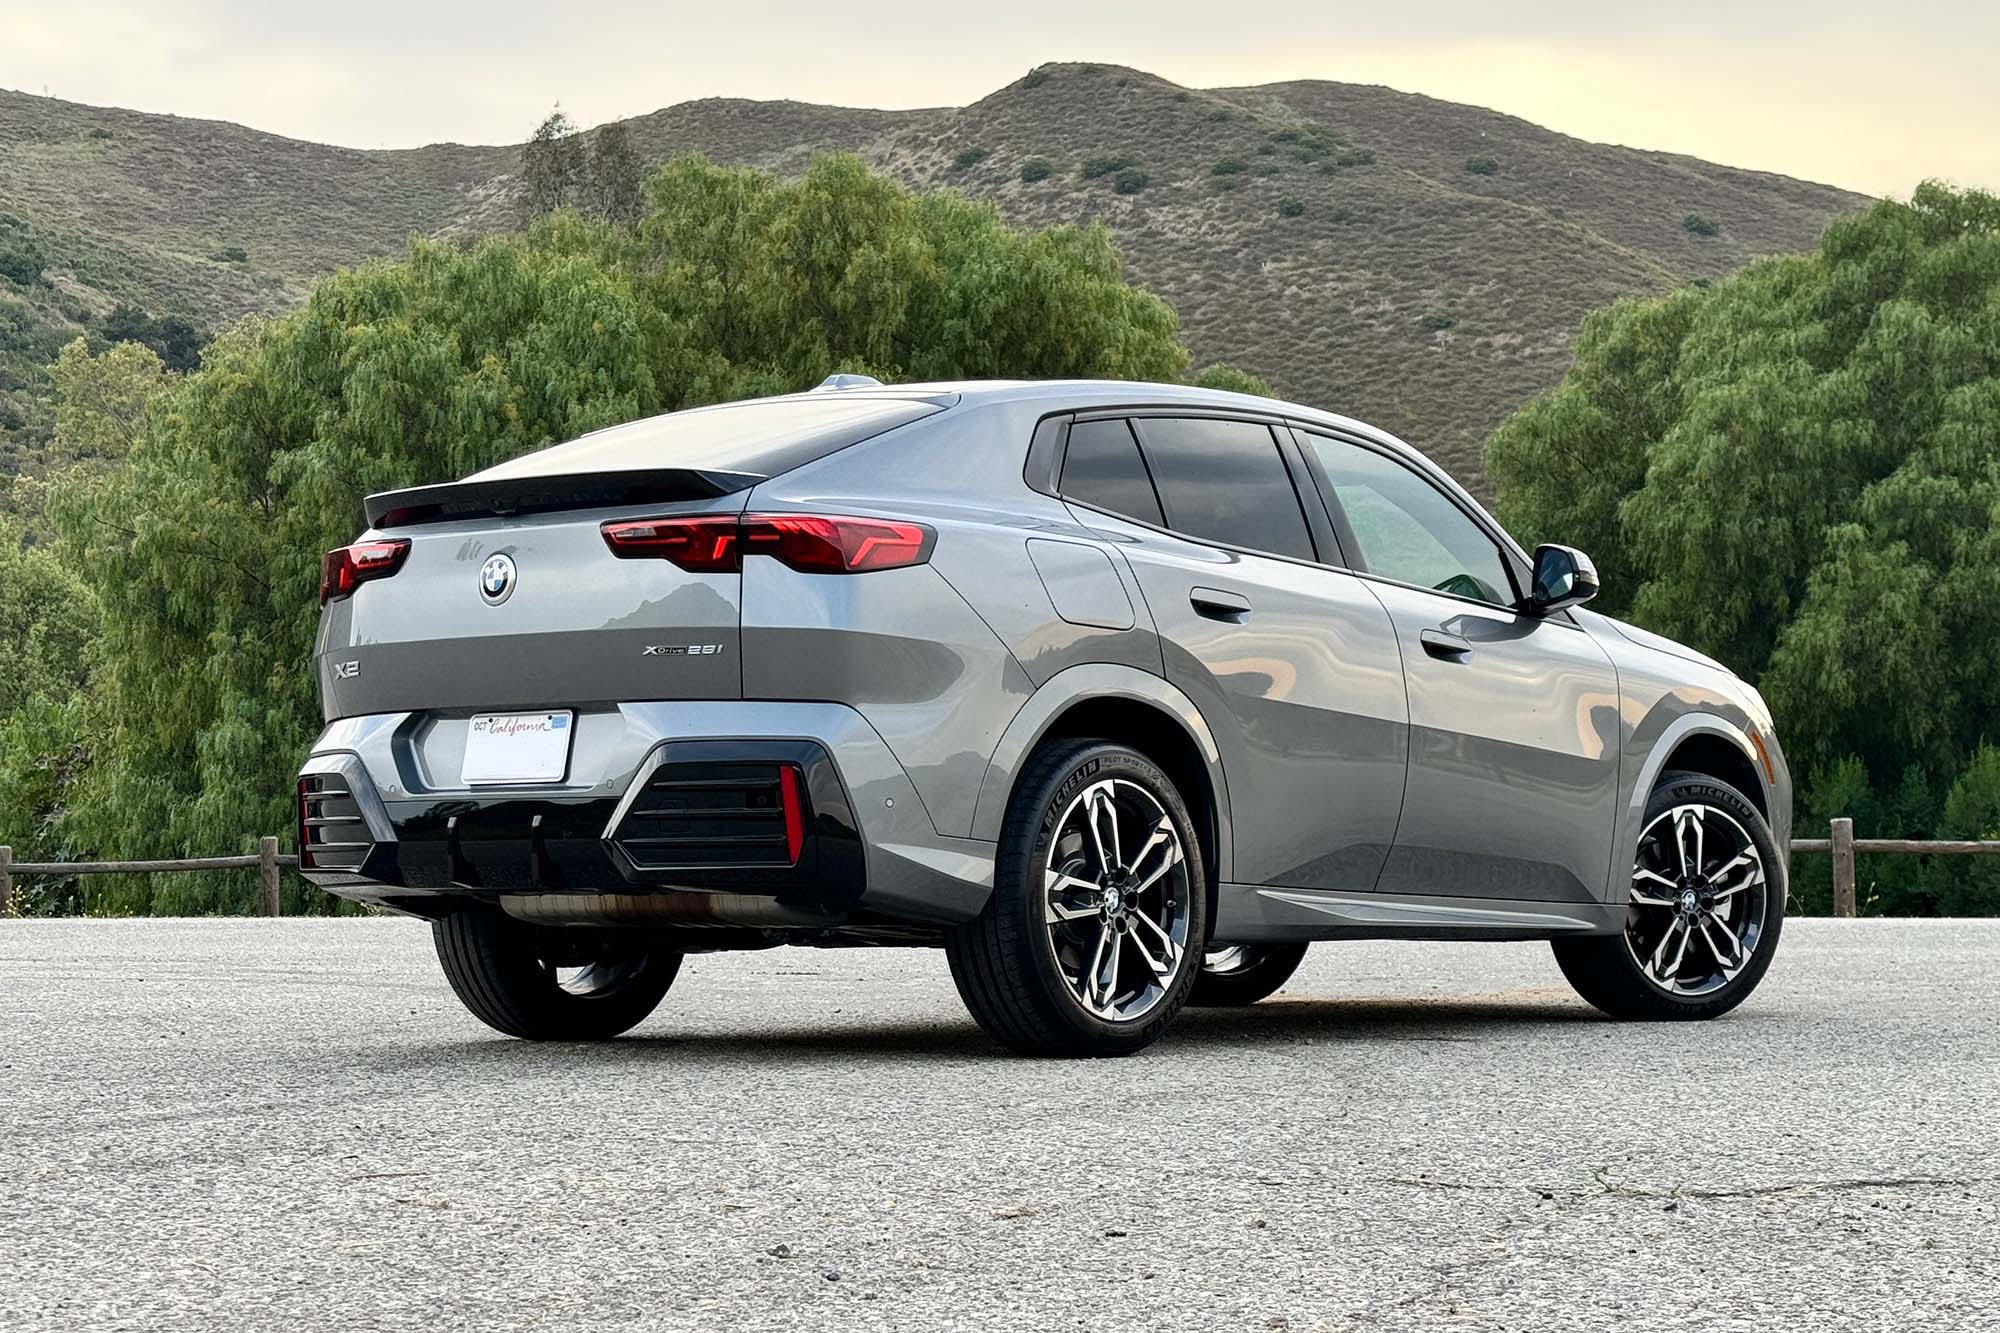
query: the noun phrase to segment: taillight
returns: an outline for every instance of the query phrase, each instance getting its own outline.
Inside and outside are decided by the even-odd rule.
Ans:
[[[319,599],[320,605],[350,596],[362,582],[393,576],[407,559],[411,543],[406,538],[360,542],[327,552],[323,559]]]
[[[736,572],[744,555],[767,555],[800,572],[846,574],[892,569],[925,563],[936,538],[934,530],[920,523],[859,517],[793,514],[749,514],[740,518],[711,516],[618,521],[603,523],[602,534],[613,554],[621,558],[663,558],[690,572]]]
[[[922,524],[868,518],[790,514],[745,515],[742,524],[744,554],[765,554],[798,571],[817,573],[856,573],[898,568],[925,563],[934,539],[934,531]]]
[[[690,572],[735,572],[739,570],[739,519],[735,516],[685,517],[606,522],[600,526],[603,537],[615,557],[627,559],[663,558]]]

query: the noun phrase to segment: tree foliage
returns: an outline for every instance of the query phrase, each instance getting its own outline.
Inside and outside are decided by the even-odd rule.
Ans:
[[[583,205],[588,184],[588,159],[585,145],[574,122],[558,108],[545,118],[522,148],[521,161],[522,207],[529,218],[566,208]]]
[[[1904,792],[1901,809],[1935,829],[1958,782],[1991,783],[1974,757],[1983,741],[2000,738],[2000,695],[1991,678],[2000,653],[2000,198],[1925,184],[1908,203],[1887,202],[1831,225],[1813,253],[1761,262],[1721,284],[1613,306],[1585,323],[1565,383],[1503,424],[1486,448],[1503,518],[1525,537],[1571,541],[1594,552],[1605,578],[1604,607],[1712,653],[1758,684],[1768,699],[1815,813],[1836,790],[1859,807],[1862,792]]]
[[[610,423],[726,398],[809,387],[834,370],[866,371],[887,380],[977,376],[1177,378],[1186,364],[1171,309],[1123,281],[1119,257],[1103,227],[1011,231],[991,208],[948,195],[914,196],[848,157],[820,158],[796,183],[682,158],[654,177],[641,225],[626,229],[560,212],[521,237],[490,239],[467,249],[418,241],[405,262],[369,264],[326,280],[296,314],[235,329],[209,345],[200,369],[156,394],[120,473],[70,478],[51,501],[66,554],[103,606],[90,725],[96,753],[117,755],[68,784],[62,835],[76,845],[134,857],[253,849],[257,834],[290,828],[292,772],[321,722],[309,669],[320,553],[353,537],[366,493],[452,478]],[[153,886],[91,881],[85,902],[106,911],[245,909],[253,888],[244,878],[181,877]]]
[[[591,208],[596,215],[623,226],[639,222],[644,210],[643,177],[639,162],[631,146],[629,132],[623,123],[611,122],[600,127],[590,135],[589,192]]]

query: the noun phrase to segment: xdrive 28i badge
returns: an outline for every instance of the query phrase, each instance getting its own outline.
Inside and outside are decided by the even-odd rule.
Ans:
[[[498,605],[506,601],[513,591],[518,581],[516,566],[508,554],[497,553],[486,559],[479,572],[479,590],[484,601],[491,605]]]

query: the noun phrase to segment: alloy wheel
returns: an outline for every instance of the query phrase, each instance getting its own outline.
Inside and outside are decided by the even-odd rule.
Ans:
[[[1634,961],[1653,986],[1679,997],[1702,996],[1723,988],[1748,966],[1762,938],[1766,912],[1766,867],[1755,840],[1738,820],[1720,807],[1684,802],[1656,816],[1641,833],[1624,939]]]
[[[1168,997],[1187,964],[1191,898],[1186,856],[1176,825],[1160,801],[1140,783],[1112,777],[1088,785],[1070,801],[1056,824],[1045,872],[1045,921],[1051,950],[1070,991],[1087,1012],[1105,1021],[1128,1022],[1144,1018]]]

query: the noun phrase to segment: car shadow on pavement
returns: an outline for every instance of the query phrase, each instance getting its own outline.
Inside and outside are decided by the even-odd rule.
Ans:
[[[920,1022],[834,1021],[824,1025],[791,1024],[766,1029],[674,1030],[671,1018],[663,1018],[623,1038],[605,1043],[529,1043],[500,1038],[462,1040],[360,1055],[363,1060],[406,1066],[468,1060],[527,1071],[552,1065],[627,1065],[656,1059],[737,1062],[910,1059],[989,1059],[1005,1051],[967,1019]],[[1184,1010],[1157,1051],[1222,1050],[1301,1043],[1480,1042],[1519,1033],[1607,1022],[1594,1010],[1552,990],[1481,996],[1325,999],[1278,997],[1249,1008]]]

